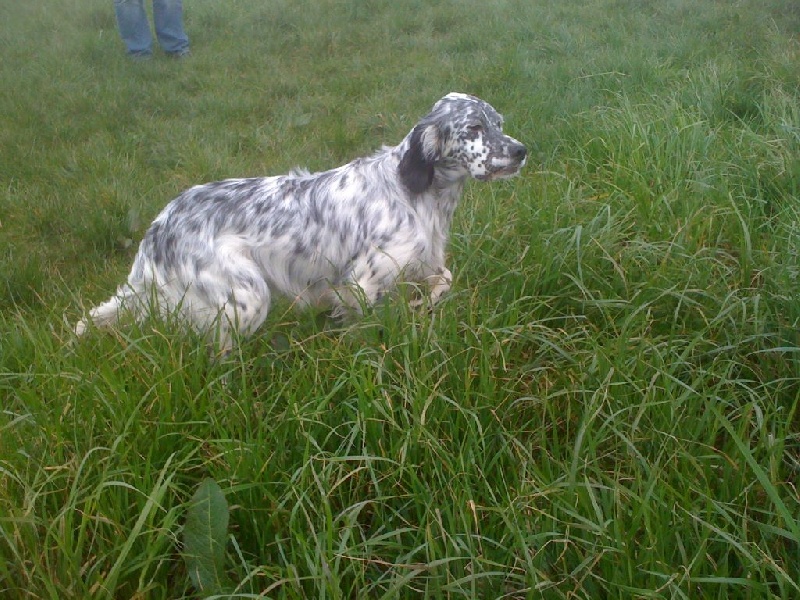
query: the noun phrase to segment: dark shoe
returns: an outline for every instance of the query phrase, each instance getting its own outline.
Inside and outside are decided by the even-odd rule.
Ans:
[[[138,62],[143,61],[147,61],[152,59],[152,52],[136,52],[134,53],[128,53],[128,57],[132,60]]]
[[[189,48],[188,48],[175,52],[171,52],[167,54],[172,58],[179,59],[185,58],[191,55],[191,52]]]

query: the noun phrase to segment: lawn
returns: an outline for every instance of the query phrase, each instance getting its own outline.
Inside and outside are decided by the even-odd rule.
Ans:
[[[573,598],[800,599],[800,102],[800,10],[794,0],[464,0],[388,2],[377,0],[187,0],[184,7],[193,55],[178,61],[158,53],[147,63],[126,59],[108,0],[26,1],[0,5],[0,557],[0,595],[4,598]],[[529,145],[530,163],[516,180],[468,184],[453,225],[449,256],[454,288],[432,311],[416,310],[394,297],[347,326],[276,301],[266,325],[226,360],[213,360],[201,338],[170,322],[149,322],[74,339],[71,327],[91,305],[107,298],[122,281],[149,222],[172,197],[193,184],[228,177],[283,173],[294,166],[327,169],[402,139],[439,97],[452,90],[477,94],[506,115],[506,132]]]

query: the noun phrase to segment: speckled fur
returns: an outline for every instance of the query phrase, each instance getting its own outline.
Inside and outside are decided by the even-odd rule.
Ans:
[[[300,306],[331,307],[338,313],[357,312],[376,301],[402,281],[424,284],[433,303],[449,289],[452,277],[445,265],[445,252],[452,217],[467,177],[489,180],[514,176],[526,162],[526,146],[502,132],[502,118],[490,105],[471,95],[452,93],[441,99],[398,146],[385,149],[332,170],[313,174],[299,170],[280,176],[225,180],[192,187],[170,202],[150,226],[137,252],[127,283],[108,301],[91,310],[89,318],[96,326],[113,325],[126,310],[140,321],[154,309],[163,314],[178,313],[199,331],[213,331],[221,351],[231,349],[231,327],[249,335],[265,321],[273,292],[288,295]],[[87,329],[87,318],[77,324],[76,333],[81,336]]]

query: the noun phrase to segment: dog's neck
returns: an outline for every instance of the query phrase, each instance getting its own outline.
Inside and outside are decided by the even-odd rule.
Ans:
[[[436,163],[434,167],[434,177],[433,186],[444,191],[448,188],[455,188],[459,196],[467,177],[469,177],[469,173],[460,165],[455,161],[451,159],[444,159]]]

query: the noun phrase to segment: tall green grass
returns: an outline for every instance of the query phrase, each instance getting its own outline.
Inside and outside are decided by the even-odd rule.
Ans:
[[[0,596],[12,598],[197,598],[187,566],[184,530],[200,482],[217,481],[229,510],[222,586],[235,597],[321,598],[800,598],[799,402],[800,144],[800,14],[793,2],[465,1],[440,3],[195,1],[184,6],[194,54],[184,61],[129,62],[124,55],[108,2],[6,3],[0,10],[0,386]],[[467,188],[453,227],[449,262],[456,279],[449,295],[430,312],[413,310],[397,297],[346,328],[277,302],[266,325],[227,361],[211,361],[201,339],[170,323],[149,323],[73,341],[70,324],[123,279],[146,225],[175,193],[197,182],[229,176],[279,173],[298,164],[321,170],[398,141],[440,96],[453,89],[481,95],[506,115],[508,131],[531,147],[531,163],[517,180]]]

